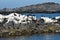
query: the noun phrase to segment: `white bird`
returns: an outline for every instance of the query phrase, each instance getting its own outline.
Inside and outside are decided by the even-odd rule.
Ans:
[[[55,17],[55,19],[60,19],[60,16],[56,16],[58,17]]]
[[[42,17],[40,18],[44,20],[44,23],[50,23],[57,22],[57,20],[54,20],[48,17]]]

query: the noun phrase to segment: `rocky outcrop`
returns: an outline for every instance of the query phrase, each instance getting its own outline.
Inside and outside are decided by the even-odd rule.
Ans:
[[[42,17],[39,19],[38,19],[34,16],[32,15],[28,16],[16,13],[12,13],[8,15],[1,15],[0,13],[0,37],[7,37],[12,36],[16,36],[29,35],[35,34],[48,33],[60,33],[60,16],[54,17],[56,19],[54,19],[47,17]],[[56,20],[58,21],[55,21]]]

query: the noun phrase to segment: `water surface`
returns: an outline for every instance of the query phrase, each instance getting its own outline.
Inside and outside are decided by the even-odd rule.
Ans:
[[[22,36],[16,37],[4,38],[0,38],[0,40],[60,40],[60,34],[34,34],[36,35],[28,36]]]
[[[60,16],[60,13],[34,13],[32,14],[31,12],[31,14],[37,16],[35,17],[39,18],[43,16],[49,17],[52,18],[58,16]],[[27,13],[24,15],[28,15],[30,13]]]

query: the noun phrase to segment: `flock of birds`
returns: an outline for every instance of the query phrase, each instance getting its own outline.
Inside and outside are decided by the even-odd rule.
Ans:
[[[8,15],[4,15],[0,14],[0,25],[3,26],[1,25],[8,26],[15,26],[13,25],[17,26],[21,24],[28,24],[32,23],[32,20],[37,20],[35,16],[28,16],[16,13],[12,13]]]
[[[21,24],[29,24],[33,22],[31,21],[38,20],[36,17],[37,16],[32,16],[30,15],[28,16],[16,13],[12,13],[8,15],[4,15],[0,14],[0,26],[4,25],[5,26],[10,26],[8,25],[12,26],[13,25],[17,26]],[[41,17],[40,20],[41,20],[45,23],[51,23],[58,22],[60,20],[60,16],[55,17],[54,19],[47,17]]]
[[[56,23],[60,22],[60,16],[57,16],[53,18],[45,17],[41,17],[41,21],[42,19],[44,23]]]

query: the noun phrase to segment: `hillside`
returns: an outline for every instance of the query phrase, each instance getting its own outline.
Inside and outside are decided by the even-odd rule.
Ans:
[[[40,4],[39,4],[27,6],[20,8],[20,11],[25,12],[34,12],[32,13],[38,12],[36,13],[44,12],[42,13],[47,12],[60,12],[60,4],[51,2],[46,3]]]
[[[26,13],[53,13],[60,12],[60,4],[52,2],[47,2],[49,3],[45,3],[33,5],[25,6],[23,7],[10,9],[8,8],[1,9],[0,12],[1,13],[8,12],[6,13],[16,12],[21,13],[19,12]]]

